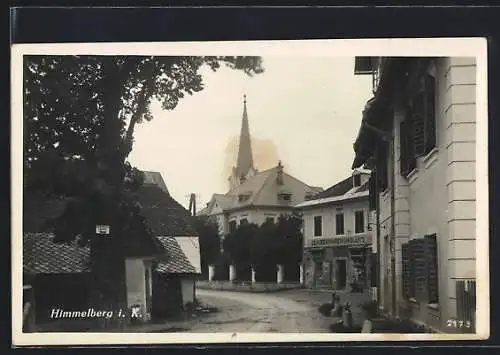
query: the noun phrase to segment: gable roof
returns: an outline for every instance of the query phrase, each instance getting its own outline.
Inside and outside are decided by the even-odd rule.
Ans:
[[[56,243],[53,241],[54,235],[46,233],[25,233],[23,236],[23,272],[30,274],[68,274],[90,272],[90,247],[78,245],[78,241],[74,241],[70,243]]]
[[[283,171],[283,185],[276,184],[276,177],[278,173],[279,166],[277,166],[261,172],[249,178],[241,184],[228,192],[223,198],[219,197],[225,210],[250,206],[292,207],[295,204],[304,201],[306,193],[311,193],[316,194],[322,188],[312,187],[306,184],[287,173]],[[291,193],[291,201],[286,203],[278,201],[278,193]],[[239,201],[239,195],[248,195],[249,197],[243,201]]]
[[[167,257],[165,261],[159,262],[156,268],[156,271],[161,273],[176,274],[195,274],[199,272],[194,265],[192,265],[189,259],[178,242],[178,238],[161,236],[157,237],[167,251]]]
[[[159,187],[155,185],[143,185],[137,192],[138,201],[139,201],[141,213],[145,218],[147,223],[151,229],[155,236],[183,236],[187,235],[192,236],[196,235],[193,218],[187,209],[186,209],[174,199]]]
[[[174,237],[192,266],[194,267],[197,273],[201,273],[201,258],[199,241],[199,237],[187,237],[182,236],[180,237]]]
[[[316,206],[330,203],[334,202],[338,202],[350,200],[367,197],[369,196],[369,181],[367,181],[362,185],[357,187],[353,187],[352,175],[321,193],[317,194],[313,198],[309,200],[296,205],[295,208],[300,208],[312,206]]]
[[[163,178],[160,172],[150,171],[143,171],[144,177],[144,185],[154,185],[160,187],[163,191],[169,195],[171,195],[170,194]]]
[[[339,196],[343,195],[353,188],[353,181],[351,175],[338,183],[319,193],[313,198],[316,199],[325,198],[328,197]]]

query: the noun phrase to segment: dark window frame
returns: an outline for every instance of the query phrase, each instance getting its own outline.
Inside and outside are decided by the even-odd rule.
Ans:
[[[236,220],[232,220],[230,221],[229,222],[229,233],[235,232],[237,228],[237,222]]]
[[[358,210],[354,212],[354,233],[356,234],[363,233],[366,231],[365,224],[365,212],[362,210]],[[361,216],[361,221],[358,220],[358,216]],[[360,228],[362,229],[357,229]]]
[[[353,175],[353,185],[354,187],[358,187],[361,186],[361,176],[360,174],[357,174]]]
[[[322,236],[323,224],[323,220],[322,216],[314,216],[313,221],[313,233],[314,237],[320,237]]]
[[[335,235],[345,235],[345,220],[344,213],[342,212],[337,212],[335,218]],[[339,234],[339,226],[341,226],[342,227]],[[339,223],[339,217],[341,217],[341,223]]]

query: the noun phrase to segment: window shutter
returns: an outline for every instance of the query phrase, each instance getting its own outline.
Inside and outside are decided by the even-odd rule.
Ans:
[[[403,295],[406,300],[414,296],[412,291],[413,287],[413,278],[411,270],[412,261],[411,263],[410,244],[406,243],[402,245],[402,256],[403,290]]]
[[[401,175],[406,177],[416,166],[416,160],[414,155],[414,151],[412,143],[412,134],[411,115],[411,111],[408,107],[404,120],[400,124],[400,171]]]
[[[407,128],[407,123],[404,119],[400,124],[400,174],[403,176],[407,176],[410,171],[409,169],[408,152],[408,142],[406,134]]]
[[[411,248],[411,253],[413,264],[414,269],[415,291],[415,298],[418,300],[427,300],[427,272],[426,261],[424,251],[424,239],[415,239],[410,242]]]
[[[428,235],[424,237],[425,251],[426,262],[427,268],[427,277],[428,297],[427,299],[429,303],[438,303],[438,274],[437,251],[437,246],[436,235],[434,234],[432,235]]]
[[[376,208],[376,200],[378,192],[376,190],[376,175],[375,171],[372,171],[369,181],[369,209],[371,210],[375,210]]]
[[[424,79],[424,91],[425,99],[424,103],[425,121],[424,130],[425,128],[425,154],[429,153],[436,146],[435,115],[435,78],[431,75],[427,74]]]
[[[415,157],[421,156],[425,154],[425,122],[424,124],[425,117],[424,113],[425,103],[424,104],[425,99],[424,92],[420,90],[416,95],[413,100],[413,105],[411,114],[412,138],[413,152]]]
[[[378,173],[377,174],[379,181],[379,190],[384,191],[388,186],[388,163],[387,165],[388,157],[388,145],[385,141],[379,145],[378,151],[377,162],[377,168]]]

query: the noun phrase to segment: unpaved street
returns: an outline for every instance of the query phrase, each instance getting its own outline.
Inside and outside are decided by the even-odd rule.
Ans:
[[[271,294],[250,293],[206,290],[197,290],[197,297],[204,303],[217,307],[220,311],[192,325],[191,331],[229,332],[315,332],[328,332],[329,319],[318,313],[316,304],[309,302],[301,302],[286,296],[292,292],[282,292]]]
[[[322,303],[331,302],[331,292],[327,292],[299,289],[283,291],[272,293],[258,293],[221,291],[196,289],[196,298],[203,304],[218,308],[217,312],[204,314],[188,319],[174,321],[174,320],[141,326],[134,331],[143,332],[195,332],[202,333],[209,332],[238,333],[253,332],[308,333],[325,333],[330,332],[329,327],[333,319],[324,316],[319,313],[318,308]],[[349,301],[353,306],[353,317],[354,323],[360,325],[363,320],[358,305],[367,300],[368,294],[354,294],[340,293],[341,302]]]

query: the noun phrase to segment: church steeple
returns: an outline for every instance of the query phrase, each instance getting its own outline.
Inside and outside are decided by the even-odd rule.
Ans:
[[[232,176],[229,178],[230,182],[230,189],[231,189],[244,182],[246,178],[253,176],[257,172],[254,167],[250,133],[249,130],[246,95],[244,95],[244,102],[242,122],[239,140],[239,148],[236,167],[233,168]]]
[[[239,148],[236,168],[236,172],[239,177],[247,175],[249,171],[254,168],[253,163],[253,158],[251,146],[251,140],[250,136],[247,109],[246,102],[246,95],[244,95],[244,105],[243,112],[242,123],[239,141]]]

